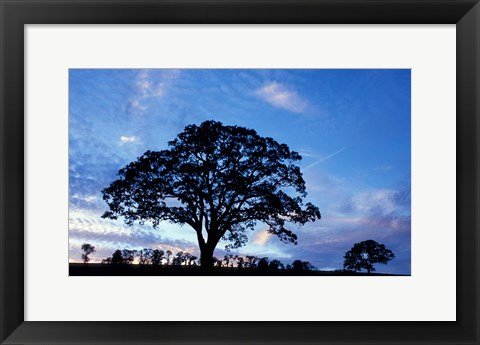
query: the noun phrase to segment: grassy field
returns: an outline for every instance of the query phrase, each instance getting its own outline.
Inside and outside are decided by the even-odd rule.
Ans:
[[[206,272],[198,266],[144,266],[132,264],[130,265],[111,265],[93,264],[69,263],[69,275],[72,276],[398,276],[393,274],[371,273],[373,274],[337,271],[305,271],[283,270],[265,270],[244,268],[240,269],[236,268],[216,267],[211,270]]]

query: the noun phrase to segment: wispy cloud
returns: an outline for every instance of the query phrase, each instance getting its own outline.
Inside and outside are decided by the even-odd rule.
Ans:
[[[252,243],[254,244],[263,246],[264,245],[270,240],[272,236],[266,231],[268,230],[262,230],[258,232],[253,236]]]
[[[411,200],[409,184],[400,185],[395,189],[375,189],[357,193],[340,204],[340,205],[337,209],[344,216],[358,213],[361,214],[372,213],[379,214],[377,213],[388,214],[394,212],[400,214],[410,214],[410,198]]]
[[[347,148],[345,147],[327,155],[320,158],[314,162],[308,165],[304,168],[303,167],[303,171],[305,171],[311,168],[320,163],[332,158],[342,152]]]
[[[255,91],[255,94],[264,101],[270,104],[275,107],[290,111],[297,113],[301,113],[304,112],[307,106],[308,102],[304,99],[292,88],[280,83],[275,81],[267,84]]]
[[[152,76],[152,70],[140,70],[137,76],[135,84],[135,91],[132,97],[129,98],[128,103],[126,109],[127,110],[135,115],[144,115],[148,110],[147,100],[151,98],[163,96],[165,94],[166,86],[165,82],[155,80]]]
[[[134,136],[121,136],[120,138],[120,142],[123,144],[136,142],[138,141],[138,137]]]

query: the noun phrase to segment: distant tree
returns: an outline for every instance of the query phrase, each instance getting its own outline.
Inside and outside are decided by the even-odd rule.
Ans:
[[[156,249],[151,252],[151,254],[150,258],[152,265],[156,266],[161,265],[162,261],[164,258],[164,251],[157,249]]]
[[[307,271],[316,270],[317,268],[308,261],[303,261],[302,263],[303,267],[303,270]]]
[[[234,255],[233,254],[229,254],[230,262],[230,267],[233,267],[236,260]]]
[[[112,262],[112,257],[107,257],[109,258],[102,259],[101,264],[111,264]]]
[[[215,257],[213,257],[213,262],[215,267],[221,267],[222,265],[222,263],[223,261]]]
[[[184,255],[183,251],[179,251],[175,256],[172,263],[175,266],[181,266],[184,261]]]
[[[273,270],[284,269],[284,265],[279,260],[273,259],[269,264],[269,269]]]
[[[167,260],[166,264],[169,265],[171,263],[171,259],[173,255],[173,252],[171,250],[167,250],[166,253],[167,257],[166,255],[166,262]]]
[[[224,254],[224,259],[225,265],[223,266],[227,267],[229,266],[230,258],[231,257],[227,254],[225,256]]]
[[[139,264],[142,265],[147,265],[152,264],[152,258],[153,250],[151,249],[144,248],[138,252],[139,260]]]
[[[169,142],[169,148],[161,151],[147,151],[135,161],[118,171],[119,178],[102,190],[103,198],[110,208],[101,217],[113,219],[123,218],[126,224],[131,225],[136,221],[142,224],[147,221],[157,227],[162,220],[190,226],[196,233],[201,255],[201,266],[212,267],[214,250],[221,239],[229,242],[226,249],[239,248],[247,243],[246,230],[253,230],[257,222],[267,224],[269,233],[277,236],[284,243],[297,243],[297,235],[285,227],[287,223],[302,225],[320,218],[319,208],[310,203],[303,204],[306,193],[305,183],[298,163],[302,158],[297,152],[291,151],[287,145],[280,144],[271,138],[258,135],[256,131],[238,126],[227,126],[215,121],[206,121],[198,125],[189,125],[174,140]]]
[[[136,250],[132,250],[124,249],[123,251],[122,249],[122,254],[123,260],[125,264],[129,264],[133,263],[135,256],[137,252]]]
[[[192,255],[190,253],[186,252],[185,252],[183,256],[183,261],[185,265],[189,265],[190,259]]]
[[[258,262],[258,269],[263,270],[264,270],[268,269],[269,265],[269,258],[267,257],[262,257]]]
[[[301,260],[296,260],[290,265],[292,266],[292,270],[297,271],[303,271],[303,264]]]
[[[189,266],[193,264],[194,265],[196,266],[197,264],[196,259],[197,261],[198,257],[193,255],[192,254],[189,258],[188,266],[189,264]]]
[[[90,260],[91,259],[87,256],[93,253],[95,253],[95,247],[87,243],[85,243],[81,246],[81,250],[84,252],[81,256],[82,259],[84,263],[88,263]]]
[[[237,267],[240,269],[244,268],[245,259],[243,257],[239,256],[237,260]]]
[[[290,266],[292,270],[297,271],[307,271],[314,270],[317,268],[311,264],[311,263],[307,261],[295,260]]]
[[[345,253],[344,260],[344,269],[354,271],[359,271],[363,269],[367,270],[367,274],[375,271],[374,264],[378,263],[382,264],[386,264],[395,257],[394,253],[390,250],[386,248],[384,244],[380,244],[373,240],[367,240],[359,243],[355,243],[351,249]]]
[[[238,268],[238,265],[239,255],[234,255],[232,259],[231,267],[234,267],[235,264]]]
[[[112,255],[111,260],[111,264],[117,265],[120,264],[124,264],[125,262],[121,251],[117,249]]]
[[[256,264],[258,260],[258,257],[254,256],[246,256],[246,264],[245,266],[249,268],[256,268]]]

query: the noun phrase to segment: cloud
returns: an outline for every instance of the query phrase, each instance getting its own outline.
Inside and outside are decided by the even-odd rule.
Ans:
[[[401,186],[397,189],[375,189],[358,193],[347,199],[337,207],[341,213],[348,214],[366,214],[375,213],[389,214],[393,212],[400,214],[410,214],[410,192],[409,185]]]
[[[263,246],[264,245],[272,238],[272,235],[267,232],[267,230],[261,230],[254,235],[252,239],[252,243],[254,244]]]
[[[121,136],[120,139],[120,141],[122,144],[131,143],[138,141],[138,137],[134,136]]]
[[[148,100],[151,98],[155,98],[164,96],[166,89],[166,83],[162,81],[159,81],[151,76],[154,70],[139,70],[135,84],[135,90],[133,96],[129,98],[128,103],[125,109],[135,115],[140,116],[145,114],[148,110]],[[165,79],[174,79],[172,76],[177,74],[166,73]]]
[[[301,113],[304,112],[307,106],[307,101],[300,97],[296,91],[284,85],[274,81],[267,84],[255,91],[255,94],[264,101],[270,104],[275,107],[297,113]]]

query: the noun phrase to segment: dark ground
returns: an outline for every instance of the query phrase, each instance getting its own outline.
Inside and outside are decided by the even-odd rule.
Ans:
[[[69,276],[369,276],[367,273],[361,273],[337,271],[315,271],[271,270],[227,268],[223,267],[219,268],[214,268],[210,271],[206,272],[198,266],[144,266],[132,264],[130,265],[111,265],[93,264],[69,263]],[[400,276],[392,274],[372,273],[370,276]]]

